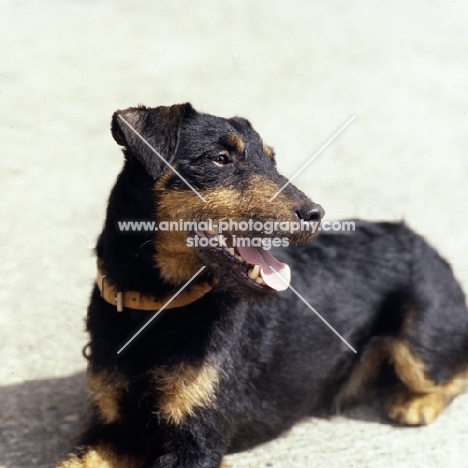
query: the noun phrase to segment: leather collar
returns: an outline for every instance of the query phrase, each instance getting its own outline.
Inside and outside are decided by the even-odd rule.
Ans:
[[[117,289],[108,278],[102,266],[102,259],[98,259],[97,266],[97,274],[96,283],[103,299],[110,304],[116,307],[118,312],[122,312],[124,308],[145,311],[155,311],[164,307],[164,309],[171,309],[185,306],[196,301],[212,290],[213,285],[208,283],[195,284],[182,291],[174,298],[175,293],[169,294],[162,299],[158,299],[151,295],[141,293],[137,291],[127,290],[129,291],[118,291]]]

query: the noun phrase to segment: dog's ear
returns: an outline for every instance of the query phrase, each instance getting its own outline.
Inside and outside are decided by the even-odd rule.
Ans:
[[[240,117],[235,117],[231,118],[228,120],[231,125],[237,130],[240,131],[245,130],[249,130],[253,129],[253,128],[251,124],[247,119]]]
[[[182,120],[194,115],[197,111],[188,103],[167,107],[163,106],[155,108],[149,108],[142,106],[130,108],[122,111],[116,111],[112,118],[111,127],[112,135],[118,144],[125,147],[141,162],[148,173],[155,179],[161,176],[167,167],[173,163],[178,148],[180,128]]]

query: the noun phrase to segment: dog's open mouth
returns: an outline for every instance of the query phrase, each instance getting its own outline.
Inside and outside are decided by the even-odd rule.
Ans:
[[[265,249],[260,246],[258,247],[242,245],[237,245],[235,238],[232,234],[225,232],[221,235],[213,232],[203,231],[196,230],[196,234],[200,237],[211,241],[209,246],[204,249],[211,258],[229,268],[237,280],[257,290],[268,290],[283,291],[287,289],[290,283],[291,276],[290,269],[288,265],[279,261]],[[220,240],[219,236],[224,236]]]

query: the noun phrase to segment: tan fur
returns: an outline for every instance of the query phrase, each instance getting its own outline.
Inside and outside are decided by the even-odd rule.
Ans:
[[[468,387],[468,371],[458,374],[450,381],[441,385],[437,385],[426,376],[423,361],[415,355],[404,340],[399,338],[389,338],[378,342],[364,354],[361,360],[354,368],[350,377],[338,394],[335,401],[338,412],[345,403],[359,400],[368,383],[375,379],[383,363],[388,360],[393,364],[397,375],[405,387],[398,391],[385,402],[385,410],[390,419],[402,424],[415,425],[432,423],[446,406],[458,395]]]
[[[275,154],[273,148],[270,146],[264,145],[263,148],[264,152],[266,153],[269,158],[273,158]]]
[[[225,138],[224,136],[223,141],[230,147],[236,151],[236,152],[241,153],[243,152],[245,148],[245,144],[241,137],[235,133],[229,133]]]
[[[167,184],[176,174],[173,170],[168,167],[167,168],[165,172],[164,172],[162,176],[158,178],[154,185],[154,190],[158,192],[164,190]],[[177,172],[178,166],[177,164],[174,164],[170,167],[173,167]]]
[[[155,261],[162,277],[166,283],[176,285],[186,282],[201,268],[202,264],[200,260],[196,254],[194,249],[186,245],[187,233],[180,231],[168,231],[166,232],[160,232],[156,241],[156,256]]]
[[[459,374],[452,380],[445,384],[439,386],[435,386],[431,393],[417,393],[407,388],[401,390],[387,400],[385,405],[385,409],[389,418],[399,423],[411,425],[429,424],[433,422],[441,412],[453,399],[467,388],[468,382],[468,372],[464,372]]]
[[[293,208],[295,203],[281,193],[269,204],[268,200],[281,188],[268,179],[260,176],[251,176],[248,189],[242,191],[231,188],[208,189],[200,192],[205,199],[206,203],[190,190],[169,190],[160,194],[160,201],[156,210],[156,218],[161,221],[180,220],[178,219],[198,221],[212,219],[217,221],[233,219],[238,221],[251,219],[252,213],[261,213],[264,220],[271,219],[286,221],[295,221]]]
[[[425,373],[424,364],[420,358],[414,355],[406,342],[401,339],[394,339],[389,342],[389,352],[397,374],[406,387],[388,399],[385,405],[386,412],[391,419],[400,423],[412,425],[429,424],[435,420],[440,413],[453,399],[468,387],[468,371],[461,372],[445,384],[438,385],[426,377]]]
[[[414,355],[405,341],[401,339],[393,339],[388,342],[389,353],[397,374],[404,384],[410,389],[415,392],[422,393],[429,393],[437,390],[436,384],[426,377],[424,369],[424,364],[420,358]]]
[[[79,457],[73,456],[69,459],[59,464],[56,468],[139,468],[145,465],[145,460],[139,459],[138,460],[124,455],[117,455],[111,448],[104,446],[99,446],[94,448],[90,448],[84,455]]]
[[[366,388],[376,379],[381,368],[384,362],[388,360],[388,352],[383,341],[377,342],[364,353],[360,360],[355,366],[350,376],[335,399],[336,408],[338,412],[349,403],[355,402],[361,399]]]
[[[161,188],[166,184],[157,180],[154,189],[159,191],[159,202],[156,208],[155,218],[159,221],[206,221],[211,218],[214,222],[234,220],[238,222],[250,220],[252,213],[262,213],[261,221],[297,221],[294,211],[296,200],[292,200],[281,193],[269,204],[268,200],[280,189],[278,185],[266,178],[259,176],[251,176],[248,189],[242,191],[231,188],[225,188],[204,190],[200,194],[205,198],[206,203],[190,190],[165,190]],[[202,265],[193,248],[186,246],[186,240],[189,233],[181,231],[159,231],[156,240],[156,254],[155,261],[163,279],[168,283],[176,285],[188,280]],[[312,234],[302,231],[297,231],[294,235],[296,242],[312,240]]]
[[[90,395],[91,399],[95,404],[98,409],[102,421],[106,423],[110,423],[118,421],[120,418],[119,400],[123,394],[128,388],[128,382],[117,376],[109,374],[105,372],[94,372],[91,370],[88,371],[88,383],[90,391]]]
[[[187,364],[180,364],[171,368],[164,367],[152,372],[155,384],[161,395],[158,402],[159,413],[167,422],[177,425],[181,424],[186,417],[193,416],[196,408],[204,408],[213,407],[215,403],[215,395],[220,379],[218,369],[214,366],[207,364],[201,367],[197,367]]]
[[[389,418],[398,423],[410,425],[430,424],[436,419],[446,404],[442,396],[436,393],[426,394],[417,394],[405,388],[392,395],[385,404],[385,410]]]

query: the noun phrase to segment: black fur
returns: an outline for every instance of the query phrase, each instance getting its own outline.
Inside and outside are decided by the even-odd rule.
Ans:
[[[310,244],[293,246],[275,252],[275,256],[292,267],[292,285],[359,353],[354,353],[289,290],[281,293],[253,291],[237,281],[224,281],[229,271],[212,261],[199,280],[219,277],[219,284],[201,299],[185,307],[165,311],[121,355],[116,352],[149,317],[148,312],[127,309],[122,313],[103,300],[95,286],[89,307],[87,325],[90,335],[90,369],[117,375],[130,386],[118,402],[121,417],[117,422],[104,423],[97,413],[89,430],[81,440],[80,457],[91,447],[102,445],[111,446],[117,456],[144,457],[148,467],[218,468],[227,450],[241,450],[277,436],[301,419],[322,410],[331,411],[335,398],[368,347],[380,337],[402,337],[423,362],[426,376],[437,384],[443,384],[468,366],[468,317],[464,296],[447,263],[419,236],[402,223],[372,223],[355,220],[355,232],[322,233]],[[228,120],[198,113],[187,104],[159,110],[143,108],[123,112],[170,164],[176,163],[179,171],[197,189],[233,188],[241,192],[248,189],[248,174],[253,173],[267,177],[280,187],[285,180],[276,173],[275,162],[264,154],[261,140],[246,120],[237,118]],[[160,195],[154,188],[154,181],[169,169],[116,116],[112,120],[112,131],[118,143],[126,147],[126,163],[110,196],[106,223],[97,245],[97,256],[103,260],[107,274],[121,290],[133,290],[162,297],[181,286],[165,282],[154,262],[156,232],[122,233],[117,228],[118,220],[153,219]],[[220,379],[215,391],[214,404],[200,407],[178,424],[168,423],[158,412],[159,391],[151,380],[150,370],[174,368],[183,363],[199,368],[209,362],[217,362]],[[232,155],[234,169],[221,173],[211,158],[219,148],[221,138],[228,130],[237,132],[246,144],[246,155]],[[301,206],[310,202],[291,184],[283,194]],[[175,176],[165,190],[190,190]]]

